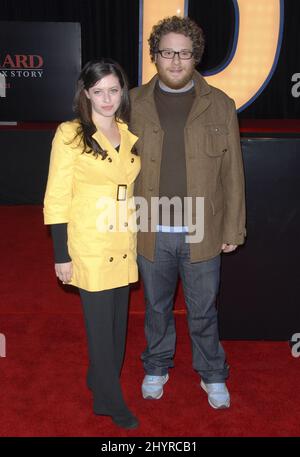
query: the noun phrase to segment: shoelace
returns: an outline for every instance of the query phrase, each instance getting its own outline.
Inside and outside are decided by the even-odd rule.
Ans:
[[[149,376],[147,379],[147,383],[159,383],[159,379],[162,377],[159,376]]]
[[[158,380],[158,376],[152,376],[147,379],[147,381],[151,383],[157,382]]]

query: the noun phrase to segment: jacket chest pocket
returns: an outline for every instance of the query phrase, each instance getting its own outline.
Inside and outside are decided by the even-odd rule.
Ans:
[[[204,126],[205,142],[205,146],[204,151],[208,156],[213,157],[221,157],[227,152],[228,148],[228,129],[226,125],[222,124],[210,124]]]

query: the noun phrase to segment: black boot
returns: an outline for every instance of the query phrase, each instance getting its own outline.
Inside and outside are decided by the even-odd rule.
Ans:
[[[127,429],[134,429],[138,427],[139,423],[138,419],[132,414],[129,412],[127,413],[111,416],[114,423],[120,427]]]

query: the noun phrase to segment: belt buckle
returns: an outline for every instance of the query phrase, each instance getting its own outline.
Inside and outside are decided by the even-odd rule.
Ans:
[[[126,200],[127,192],[127,185],[123,184],[119,184],[117,190],[117,201],[124,201]]]

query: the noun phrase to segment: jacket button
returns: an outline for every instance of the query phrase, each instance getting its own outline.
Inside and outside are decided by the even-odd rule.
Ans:
[[[126,259],[127,258],[127,254],[124,254],[123,257],[123,259]]]
[[[112,262],[113,261],[113,257],[110,257],[109,260],[109,262]]]
[[[111,162],[112,162],[112,160],[109,156],[108,161]]]
[[[223,149],[222,153],[223,151],[223,153],[227,152],[227,149],[225,149],[227,148]]]
[[[111,225],[113,224],[109,225],[109,230],[112,230],[113,229],[113,225]]]
[[[159,129],[158,128],[154,128],[153,131],[154,133],[158,133]]]
[[[214,128],[214,131],[218,132],[219,130],[219,128]]]
[[[134,161],[134,158],[131,158],[131,163],[135,162]]]
[[[149,187],[148,191],[149,189],[149,191],[153,191],[153,187]]]
[[[151,162],[155,162],[155,157],[152,157],[150,158]]]
[[[124,227],[128,227],[128,222],[125,222],[124,225]]]

